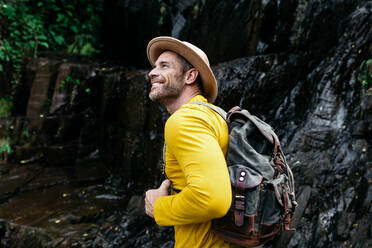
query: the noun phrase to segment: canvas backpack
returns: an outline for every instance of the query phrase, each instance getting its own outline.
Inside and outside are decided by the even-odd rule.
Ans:
[[[250,114],[247,110],[235,107],[227,113],[220,108],[201,102],[192,102],[192,104],[205,105],[222,116],[228,124],[229,132],[229,145],[226,158],[232,189],[232,203],[228,212],[224,217],[212,220],[212,228],[219,237],[229,242],[248,247],[256,246],[265,243],[284,230],[294,230],[289,227],[297,205],[295,198],[294,180],[292,172],[283,153],[277,136],[269,124]]]

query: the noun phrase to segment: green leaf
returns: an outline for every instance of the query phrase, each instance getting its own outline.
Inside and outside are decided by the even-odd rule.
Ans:
[[[90,44],[92,43],[86,43],[81,49],[80,54],[82,55],[89,56],[93,55],[96,51],[92,45]]]
[[[46,42],[39,42],[39,45],[43,46],[47,48],[49,48],[49,44]]]
[[[44,35],[39,35],[38,38],[40,40],[46,41],[47,39],[48,38]]]
[[[159,20],[158,18],[158,24],[161,25],[163,24],[163,16],[160,16]]]
[[[54,38],[56,42],[58,45],[62,45],[65,41],[64,37],[60,35],[56,36]]]
[[[369,67],[372,62],[372,59],[368,59],[366,63],[367,67]]]
[[[166,9],[165,5],[164,7],[163,5],[160,9],[160,13],[163,14],[165,13]]]
[[[78,33],[78,29],[77,26],[73,25],[72,27],[71,25],[71,29],[74,33]]]
[[[56,20],[57,22],[61,22],[65,19],[65,15],[64,15],[60,13],[57,14],[57,19]]]
[[[7,153],[10,153],[11,152],[11,148],[9,144],[6,144],[5,147],[5,151],[6,149]]]
[[[34,48],[35,46],[35,42],[36,41],[32,40],[27,43],[29,46],[29,47]]]
[[[66,83],[67,82],[71,82],[72,81],[72,77],[69,75],[68,74],[65,78]]]

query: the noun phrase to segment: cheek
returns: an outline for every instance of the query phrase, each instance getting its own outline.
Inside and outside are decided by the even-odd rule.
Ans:
[[[171,74],[168,74],[164,75],[164,77],[166,81],[167,84],[174,84],[174,78]]]

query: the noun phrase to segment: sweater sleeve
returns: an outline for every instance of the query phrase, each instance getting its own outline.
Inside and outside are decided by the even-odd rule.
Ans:
[[[212,117],[201,111],[187,109],[179,111],[173,114],[168,120],[165,127],[165,140],[167,147],[176,158],[184,174],[186,181],[186,185],[179,194],[161,197],[155,201],[154,210],[154,216],[158,225],[181,225],[204,222],[212,219],[221,217],[227,213],[231,203],[231,189],[228,171],[224,155],[217,140],[215,128],[212,128],[207,120]]]

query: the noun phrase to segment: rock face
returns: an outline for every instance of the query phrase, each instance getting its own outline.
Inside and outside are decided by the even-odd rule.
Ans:
[[[293,224],[296,232],[283,234],[265,246],[270,247],[369,247],[372,241],[371,232],[372,98],[371,81],[362,84],[361,75],[372,75],[372,67],[361,66],[372,57],[372,1],[288,1],[179,1],[175,2],[145,1],[106,1],[106,21],[119,25],[114,17],[125,10],[123,30],[127,36],[114,40],[115,33],[108,34],[106,41],[118,58],[125,57],[134,64],[147,64],[144,51],[147,41],[155,35],[162,34],[160,27],[165,29],[164,34],[173,34],[203,46],[214,62],[231,60],[212,66],[220,87],[216,104],[226,109],[240,105],[272,125],[276,130],[290,165],[295,173],[297,199],[299,203]],[[164,109],[148,100],[149,85],[146,71],[77,62],[69,62],[41,59],[29,64],[21,82],[28,91],[28,102],[19,97],[16,117],[1,121],[1,134],[10,138],[15,152],[8,157],[23,165],[2,167],[0,189],[0,219],[0,245],[7,247],[20,247],[31,240],[41,247],[59,244],[69,247],[76,245],[83,247],[173,247],[171,228],[158,228],[141,210],[143,192],[150,187],[158,186],[163,126],[167,116]],[[70,194],[81,210],[90,205],[96,207],[92,214],[82,211],[75,212],[62,204],[65,198],[55,198],[55,211],[44,215],[39,212],[27,219],[27,214],[17,216],[10,214],[16,203],[27,206],[32,195],[62,193],[61,188]],[[133,32],[135,18],[148,22],[139,33]],[[116,50],[123,38],[133,50]],[[58,220],[72,225],[69,229],[57,224]],[[98,211],[106,199],[108,206],[104,208],[104,215]],[[163,15],[148,14],[152,8]],[[142,54],[134,60],[132,58],[140,49]],[[81,195],[84,189],[90,197]]]
[[[277,52],[288,51],[290,44],[290,39],[294,31],[292,29],[295,19],[294,13],[299,1],[291,0],[272,0],[268,1],[254,0],[231,1],[227,0],[217,1],[184,0],[174,1],[149,1],[143,0],[135,1],[127,0],[125,1],[107,1],[104,5],[104,20],[103,25],[105,53],[111,58],[119,60],[121,63],[138,66],[148,66],[146,58],[145,49],[147,42],[155,36],[164,35],[171,36],[192,42],[206,51],[212,64],[240,57]]]

